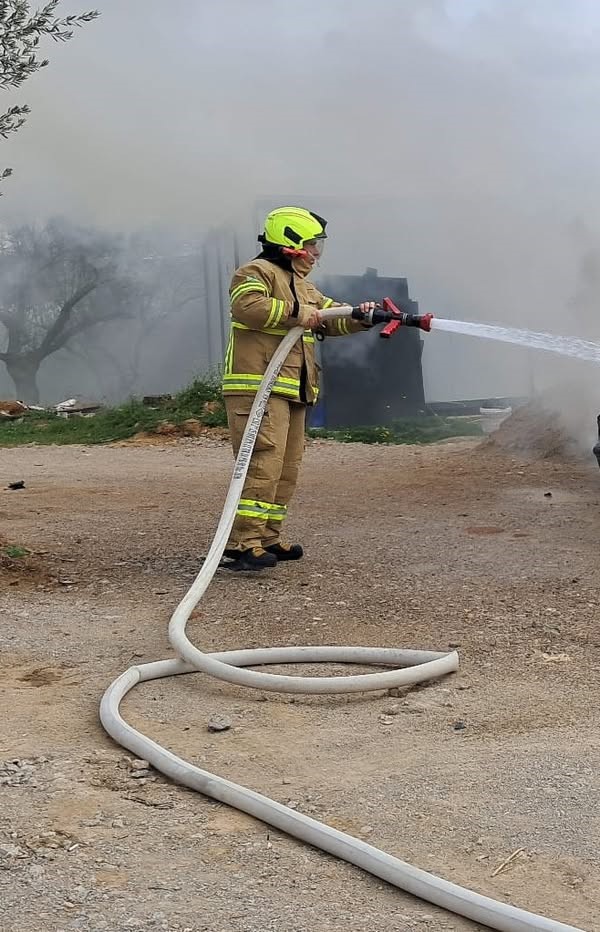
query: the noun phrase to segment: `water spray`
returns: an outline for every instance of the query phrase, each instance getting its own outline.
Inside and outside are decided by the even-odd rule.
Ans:
[[[453,320],[433,317],[431,322],[432,329],[513,344],[593,362],[600,363],[600,344],[573,337],[503,326]]]
[[[350,316],[354,319],[372,325],[385,324],[380,333],[380,337],[388,339],[401,327],[413,327],[428,332],[434,330],[509,343],[588,361],[600,363],[600,344],[578,338],[497,325],[455,320],[435,317],[431,312],[422,315],[406,312],[397,307],[390,298],[386,298],[372,310],[364,312],[358,307],[340,307],[335,309],[337,316]]]

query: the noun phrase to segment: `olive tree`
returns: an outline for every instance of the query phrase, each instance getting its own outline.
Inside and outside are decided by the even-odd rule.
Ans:
[[[40,39],[46,37],[58,42],[65,42],[73,38],[73,29],[93,20],[100,14],[96,10],[62,17],[56,15],[60,0],[51,0],[38,10],[32,10],[28,0],[0,0],[0,89],[9,90],[18,88],[32,75],[49,64],[49,60],[39,54]],[[16,104],[0,114],[0,136],[5,139],[20,129],[25,122],[30,109],[26,104]],[[12,173],[9,167],[0,172],[0,178],[6,178]]]
[[[137,289],[124,260],[123,243],[119,237],[92,230],[78,228],[65,222],[54,220],[40,228],[27,226],[6,233],[0,241],[0,356],[14,384],[17,398],[28,403],[39,403],[37,375],[43,361],[67,345],[77,336],[111,320],[133,316],[135,309]]]

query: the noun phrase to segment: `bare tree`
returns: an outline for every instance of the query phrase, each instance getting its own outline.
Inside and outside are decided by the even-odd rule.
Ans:
[[[162,240],[150,240],[145,237],[135,236],[127,243],[126,262],[133,293],[131,312],[126,323],[120,325],[119,339],[115,338],[114,326],[108,326],[93,335],[83,333],[67,345],[66,351],[83,361],[94,374],[104,393],[113,400],[128,398],[140,390],[147,351],[153,339],[163,334],[177,322],[189,305],[199,304],[206,299],[206,288],[199,245]]]
[[[0,0],[0,89],[6,90],[18,88],[33,74],[50,63],[48,59],[39,57],[39,42],[42,37],[48,37],[57,42],[66,42],[73,37],[73,29],[91,21],[100,14],[96,10],[60,18],[55,16],[60,0],[50,0],[39,10],[32,12],[30,3],[25,0]],[[20,129],[31,110],[27,105],[14,105],[0,116],[0,136],[6,138]],[[12,172],[8,168],[0,172],[0,178],[7,178]]]
[[[80,334],[108,321],[134,315],[135,289],[123,265],[122,242],[115,237],[73,227],[63,222],[53,221],[41,229],[24,227],[6,235],[0,246],[0,357],[14,383],[17,397],[30,403],[39,402],[37,375],[41,363]]]

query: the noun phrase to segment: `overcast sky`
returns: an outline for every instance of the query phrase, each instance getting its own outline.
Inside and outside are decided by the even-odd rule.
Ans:
[[[57,213],[122,229],[158,222],[180,230],[233,221],[250,230],[251,207],[258,197],[297,195],[332,215],[325,271],[361,272],[368,264],[409,278],[414,296],[441,316],[502,320],[569,332],[569,300],[582,289],[581,261],[598,241],[600,186],[600,4],[595,0],[359,0],[304,0],[300,5],[271,0],[108,0],[97,4],[103,15],[64,46],[50,46],[51,65],[29,81],[13,98],[33,106],[27,126],[3,148],[3,161],[15,168],[1,203],[7,220]],[[588,282],[585,313],[579,311],[580,334],[600,338],[598,307]],[[86,7],[70,2],[61,5],[66,13]]]
[[[98,4],[103,17],[80,31],[68,46],[50,46],[51,66],[30,80],[14,97],[32,103],[29,125],[3,149],[16,171],[4,209],[69,210],[111,223],[131,224],[159,218],[195,222],[202,215],[219,222],[257,194],[290,189],[331,196],[376,195],[512,199],[515,207],[556,208],[593,215],[599,188],[597,165],[599,134],[600,8],[594,0],[404,0],[395,4],[385,0],[306,0],[297,6],[273,0],[107,0]],[[64,2],[65,12],[82,7]]]

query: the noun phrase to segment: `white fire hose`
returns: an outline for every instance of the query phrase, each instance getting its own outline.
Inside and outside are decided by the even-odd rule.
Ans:
[[[239,810],[313,846],[334,855],[423,900],[501,932],[585,932],[492,899],[434,876],[366,843],[251,790],[203,770],[170,752],[125,722],[120,713],[120,702],[137,683],[186,673],[201,672],[236,685],[287,693],[328,694],[382,690],[417,683],[456,671],[459,663],[457,653],[375,648],[323,646],[287,647],[205,653],[190,643],[185,631],[188,619],[208,587],[220,563],[235,516],[260,424],[275,380],[292,346],[304,332],[299,326],[284,337],[267,370],[252,407],[218,528],[207,556],[196,579],[172,615],[168,636],[178,658],[131,666],[109,686],[101,701],[100,718],[104,729],[119,744],[174,781]],[[255,671],[247,667],[294,663],[346,663],[392,667],[384,672],[350,676],[308,677],[280,675]],[[322,312],[324,319],[352,316],[352,307],[342,306]]]

